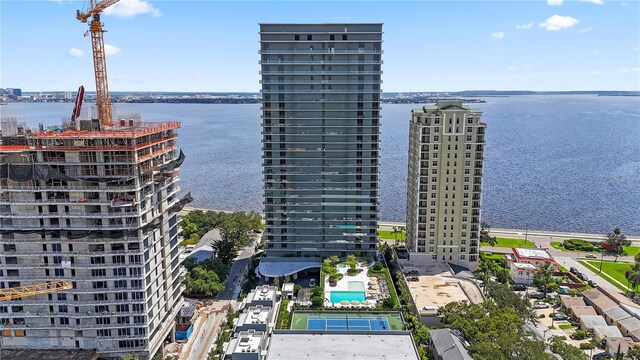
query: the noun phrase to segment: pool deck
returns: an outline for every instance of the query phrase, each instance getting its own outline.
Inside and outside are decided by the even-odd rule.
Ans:
[[[347,275],[347,271],[348,267],[339,267],[337,271],[344,275],[343,278],[338,281],[335,287],[330,286],[329,283],[328,276],[323,280],[325,281],[324,285],[325,293],[324,291],[325,302],[324,306],[331,307],[339,307],[342,305],[339,303],[331,303],[330,300],[331,298],[330,293],[334,291],[342,291],[346,292],[350,291],[354,291],[349,288],[349,282],[359,282],[363,284],[363,288],[365,292],[369,285],[369,278],[367,274],[368,266],[363,266],[359,264],[356,268],[363,270],[354,276]],[[376,301],[369,299],[369,301],[374,302]]]

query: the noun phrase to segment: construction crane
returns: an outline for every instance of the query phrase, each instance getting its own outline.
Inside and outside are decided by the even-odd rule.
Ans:
[[[81,112],[84,95],[84,86],[80,86],[77,93],[72,113],[71,120],[71,126],[74,130],[76,127],[76,121],[80,115]]]
[[[118,2],[120,0],[103,0],[101,1],[91,0],[89,8],[87,12],[82,12],[78,9],[75,17],[83,23],[87,23],[88,19],[92,17],[89,27],[89,31],[91,35],[94,66],[94,72],[96,84],[96,104],[98,112],[98,116],[101,126],[112,126],[111,106],[108,87],[106,61],[105,55],[103,34],[106,30],[103,29],[100,19],[100,13],[110,6]]]
[[[52,293],[60,291],[72,289],[73,287],[71,282],[61,280],[57,280],[44,283],[11,288],[6,288],[0,289],[0,301],[5,301],[23,297],[33,296],[41,294]]]

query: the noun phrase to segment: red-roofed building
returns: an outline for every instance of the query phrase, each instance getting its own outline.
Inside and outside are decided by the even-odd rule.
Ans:
[[[558,272],[558,268],[557,264],[551,255],[546,251],[541,249],[531,248],[517,248],[512,248],[513,254],[505,254],[505,261],[507,265],[511,268],[511,263],[527,264],[531,264],[539,268],[545,264],[546,262],[550,262],[553,268],[554,272]]]

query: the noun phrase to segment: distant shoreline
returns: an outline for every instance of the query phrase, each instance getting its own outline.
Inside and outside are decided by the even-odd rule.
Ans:
[[[532,236],[540,235],[545,236],[556,236],[560,238],[581,238],[589,240],[604,240],[605,234],[586,233],[578,232],[559,231],[547,230],[523,229],[492,228],[492,231],[496,233],[507,234],[516,234],[521,235],[527,233]],[[194,210],[224,212],[234,212],[230,210],[223,210],[187,207],[186,207],[179,213],[179,216],[183,216],[187,213]],[[379,228],[397,226],[406,226],[406,223],[402,222],[379,220],[378,223]],[[640,240],[640,235],[627,235],[627,238],[632,241],[639,242]]]

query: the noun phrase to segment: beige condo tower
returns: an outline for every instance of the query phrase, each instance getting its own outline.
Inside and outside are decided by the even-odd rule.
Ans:
[[[435,104],[413,110],[410,125],[407,214],[407,246],[412,262],[423,263],[449,263],[472,269],[477,268],[481,211],[481,200],[485,134],[486,124],[481,122],[481,111],[464,105],[462,100],[440,100]]]

